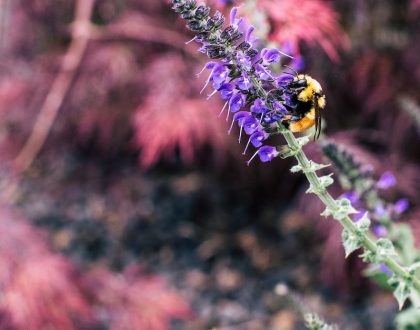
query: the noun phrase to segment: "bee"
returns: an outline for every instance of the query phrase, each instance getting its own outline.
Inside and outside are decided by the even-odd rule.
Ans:
[[[308,75],[304,74],[296,74],[293,80],[287,84],[286,89],[290,95],[290,104],[287,109],[292,113],[285,118],[283,123],[293,132],[302,132],[315,125],[315,130],[314,139],[318,139],[321,131],[321,116],[320,111],[325,108],[326,103],[326,99],[319,82]]]

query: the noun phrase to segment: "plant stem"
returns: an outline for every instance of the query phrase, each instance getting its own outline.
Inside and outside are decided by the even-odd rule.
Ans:
[[[297,160],[309,182],[315,189],[317,195],[327,208],[333,211],[338,211],[339,207],[338,203],[321,184],[319,179],[315,171],[311,170],[310,163],[294,135],[290,130],[280,128],[280,131],[284,137],[288,145],[292,150],[296,150],[295,157]],[[405,269],[392,258],[386,255],[384,262],[388,268],[401,278],[407,279],[411,277],[408,271]],[[345,217],[340,219],[336,218],[344,228],[353,234],[360,234],[358,229],[349,216]],[[361,244],[367,249],[376,254],[378,247],[374,240],[368,234],[363,234]],[[414,277],[412,279],[414,288],[420,293],[420,280]]]

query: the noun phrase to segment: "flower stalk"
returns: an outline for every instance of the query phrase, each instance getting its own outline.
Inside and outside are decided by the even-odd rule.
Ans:
[[[354,235],[359,236],[360,234],[361,242],[361,246],[375,254],[378,252],[378,246],[368,233],[362,233],[356,225],[348,215],[342,217],[339,215],[340,209],[339,203],[332,197],[322,184],[317,174],[310,166],[310,162],[292,132],[286,129],[280,129],[290,149],[297,150],[295,157],[301,167],[304,174],[313,188],[313,193],[317,195],[327,208],[327,209],[331,210],[331,216],[336,220],[348,231]],[[409,271],[396,262],[394,259],[389,256],[384,256],[384,262],[389,269],[395,274],[404,279],[411,281],[416,290],[420,292],[420,281],[409,273]]]
[[[393,273],[388,282],[394,289],[394,293],[401,309],[406,299],[417,291],[420,295],[420,281],[415,276],[415,272],[420,269],[420,261],[404,268],[397,262],[399,258],[391,241],[385,238],[375,240],[369,232],[370,221],[366,213],[359,221],[354,222],[349,215],[358,213],[347,198],[334,199],[328,192],[326,188],[334,182],[330,175],[318,176],[316,172],[328,165],[318,164],[307,158],[302,148],[310,139],[306,136],[297,139],[288,128],[287,118],[293,118],[297,104],[297,94],[296,83],[299,79],[299,75],[284,74],[276,77],[270,69],[271,64],[280,62],[284,53],[276,49],[265,48],[260,51],[256,46],[256,39],[252,36],[253,26],[244,27],[243,18],[236,18],[237,8],[232,9],[228,27],[223,28],[225,19],[219,11],[210,17],[210,8],[203,5],[198,6],[194,0],[172,0],[173,8],[180,16],[188,21],[187,27],[197,34],[193,40],[202,45],[199,50],[213,60],[220,60],[208,62],[204,69],[212,70],[203,90],[211,83],[214,89],[210,95],[219,92],[225,103],[220,115],[227,109],[227,121],[230,113],[234,115],[229,133],[236,122],[240,128],[239,142],[243,132],[250,137],[243,154],[245,154],[250,142],[257,150],[247,163],[248,165],[258,155],[261,162],[268,162],[277,157],[284,158],[294,156],[299,163],[291,168],[292,172],[303,172],[310,184],[307,193],[315,193],[327,208],[321,215],[326,217],[331,216],[343,226],[342,238],[346,256],[363,247],[362,257],[365,262],[386,265]],[[288,145],[275,147],[263,144],[271,135],[282,134]]]

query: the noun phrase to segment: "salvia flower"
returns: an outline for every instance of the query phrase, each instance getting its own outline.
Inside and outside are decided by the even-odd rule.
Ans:
[[[234,113],[240,110],[245,104],[245,95],[239,92],[234,92],[232,96],[229,101],[229,110]]]
[[[280,62],[281,56],[281,54],[279,50],[275,49],[269,49],[265,48],[261,51],[262,63],[263,65],[267,65],[267,66],[273,63],[277,63]]]
[[[395,213],[400,214],[404,213],[409,207],[409,201],[405,198],[401,198],[403,199],[400,199],[394,204],[393,209]]]
[[[388,231],[386,227],[382,225],[374,225],[372,230],[375,235],[375,236],[380,237],[386,237],[388,235]]]
[[[253,35],[254,28],[238,16],[238,7],[233,7],[230,13],[227,27],[223,15],[217,11],[212,15],[209,8],[204,5],[199,5],[193,0],[172,0],[173,8],[181,17],[187,21],[187,27],[197,35],[192,40],[201,44],[199,51],[205,53],[212,61],[206,64],[203,70],[211,70],[203,90],[211,84],[215,90],[208,97],[218,92],[225,103],[220,115],[228,108],[227,119],[230,113],[235,113],[229,131],[230,133],[235,123],[239,126],[239,142],[243,133],[249,136],[244,152],[245,153],[250,145],[258,149],[247,163],[257,156],[263,162],[270,161],[280,154],[276,147],[264,146],[265,141],[275,132],[276,125],[281,125],[285,115],[290,115],[297,104],[293,104],[291,93],[287,93],[288,83],[293,77],[283,75],[279,77],[274,76],[269,68],[273,64],[281,62],[283,56],[288,56],[278,49],[266,48],[259,50],[255,47],[257,40]]]
[[[396,185],[396,179],[394,175],[390,172],[385,172],[380,178],[378,182],[377,183],[377,187],[380,189],[387,189],[392,187]]]
[[[262,99],[259,98],[255,100],[253,104],[250,108],[251,112],[255,113],[256,114],[260,114],[265,113],[268,111],[268,107],[267,107]]]

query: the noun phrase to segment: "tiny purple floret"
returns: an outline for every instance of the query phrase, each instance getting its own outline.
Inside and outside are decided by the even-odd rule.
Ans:
[[[255,75],[256,75],[258,79],[263,80],[267,80],[272,77],[271,76],[270,70],[269,70],[265,67],[262,65],[257,63],[255,66]]]
[[[251,144],[255,147],[257,148],[262,146],[264,140],[266,140],[269,136],[269,134],[262,130],[258,130],[251,135],[250,140]]]
[[[249,135],[253,133],[257,130],[259,126],[259,122],[258,121],[255,117],[251,115],[251,116],[244,120],[243,125],[244,129],[246,134]]]
[[[234,112],[232,113],[239,111],[245,104],[245,96],[241,93],[234,93],[230,99],[229,102],[229,106],[230,112]]]
[[[227,100],[228,100],[232,97],[234,90],[235,86],[232,84],[228,84],[224,83],[226,84],[222,84],[220,88],[217,90],[219,91],[222,98],[222,99]]]
[[[373,233],[378,237],[383,237],[387,236],[388,232],[387,228],[382,225],[376,225],[374,226],[373,227]]]
[[[284,105],[278,101],[274,101],[272,105],[274,110],[279,113],[286,114],[288,113],[288,111]]]
[[[250,57],[245,55],[241,52],[238,52],[237,57],[236,55],[237,61],[237,63],[243,67],[249,70],[250,70],[251,66],[252,66],[251,59]]]
[[[275,63],[280,62],[281,56],[281,54],[279,50],[275,49],[268,49],[266,48],[261,51],[261,55],[263,60],[263,65],[265,65],[267,66],[273,63]]]
[[[268,162],[270,161],[279,155],[279,153],[275,147],[271,146],[262,146],[258,151],[258,155],[261,161],[264,162]]]
[[[380,218],[381,217],[385,215],[386,213],[386,211],[382,203],[379,202],[375,205],[374,210],[374,214],[378,217]]]
[[[405,212],[409,207],[409,203],[408,199],[404,198],[400,199],[395,203],[393,208],[394,210],[397,214],[401,214]]]
[[[259,98],[255,100],[253,104],[250,108],[250,110],[254,113],[260,114],[262,113],[266,113],[268,110],[268,108],[264,103],[262,99]]]
[[[224,84],[228,77],[229,71],[229,69],[223,65],[219,64],[219,65],[214,66],[213,70],[211,74],[210,79],[213,83],[213,88],[218,89]]]
[[[396,179],[394,175],[390,172],[385,172],[380,178],[378,182],[377,183],[377,187],[380,189],[387,189],[392,187],[396,185]]]
[[[253,85],[251,80],[248,74],[244,73],[242,77],[236,80],[236,82],[238,86],[241,90],[249,90]]]

